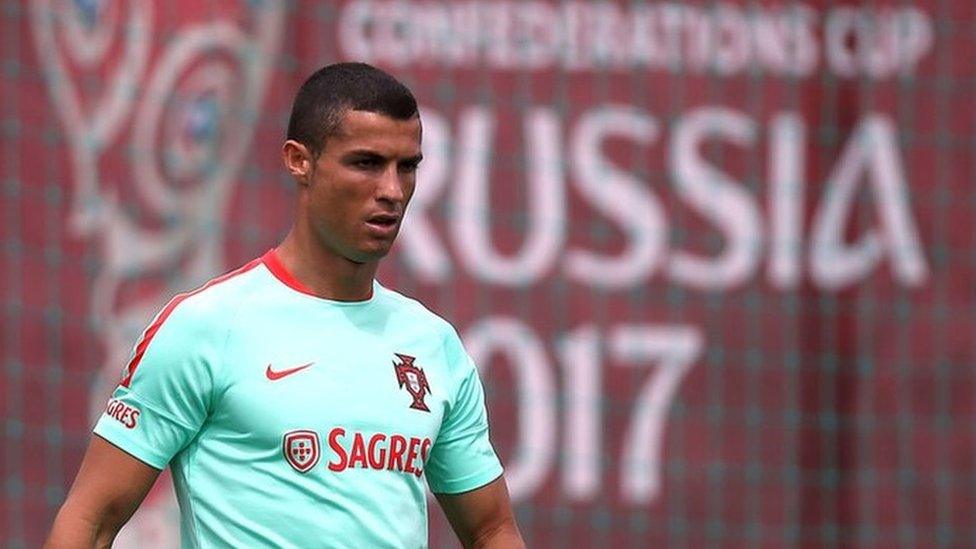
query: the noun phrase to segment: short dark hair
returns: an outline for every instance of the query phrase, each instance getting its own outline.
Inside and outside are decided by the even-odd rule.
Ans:
[[[418,115],[417,102],[408,88],[389,74],[366,63],[346,62],[328,65],[318,70],[305,81],[295,97],[288,127],[287,138],[303,144],[316,156],[321,153],[327,137],[335,134],[346,110],[355,110],[378,113],[400,120],[407,120]]]

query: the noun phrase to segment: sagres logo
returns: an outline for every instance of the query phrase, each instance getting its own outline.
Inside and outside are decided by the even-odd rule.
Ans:
[[[305,473],[313,468],[318,462],[321,455],[319,437],[315,431],[307,430],[294,430],[284,434],[283,441],[283,452],[286,460],[295,470],[301,473]]]
[[[428,412],[430,411],[424,400],[426,394],[430,394],[430,388],[423,370],[414,364],[416,358],[411,356],[395,353],[396,356],[401,362],[394,361],[394,367],[400,389],[405,387],[413,398],[410,408]]]

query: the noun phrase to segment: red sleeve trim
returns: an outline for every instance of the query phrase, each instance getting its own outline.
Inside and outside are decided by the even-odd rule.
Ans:
[[[281,262],[277,254],[276,249],[270,249],[261,259],[270,272],[280,281],[292,289],[302,293],[316,297],[319,297],[309,288],[292,275],[284,266]]]
[[[192,296],[200,293],[207,289],[248,271],[261,264],[262,259],[258,258],[232,271],[211,280],[202,286],[192,291],[177,295],[168,302],[152,323],[145,331],[136,346],[135,354],[126,367],[126,372],[120,386],[129,387],[134,374],[144,355],[151,341],[165,321],[180,303]]]

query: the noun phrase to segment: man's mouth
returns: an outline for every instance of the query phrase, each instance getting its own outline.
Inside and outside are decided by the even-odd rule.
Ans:
[[[385,232],[389,231],[395,228],[400,219],[400,216],[395,214],[384,214],[371,215],[366,221],[367,225],[371,226],[380,231]]]
[[[392,214],[377,214],[367,219],[368,223],[385,226],[390,226],[395,224],[399,221],[399,216]]]

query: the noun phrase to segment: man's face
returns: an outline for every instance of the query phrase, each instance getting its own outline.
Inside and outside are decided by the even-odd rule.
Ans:
[[[337,133],[327,138],[321,153],[314,161],[303,203],[317,239],[332,253],[358,263],[378,260],[388,253],[399,231],[401,220],[414,191],[417,167],[421,159],[421,124],[418,116],[407,120],[397,120],[378,113],[350,110],[345,113]]]

